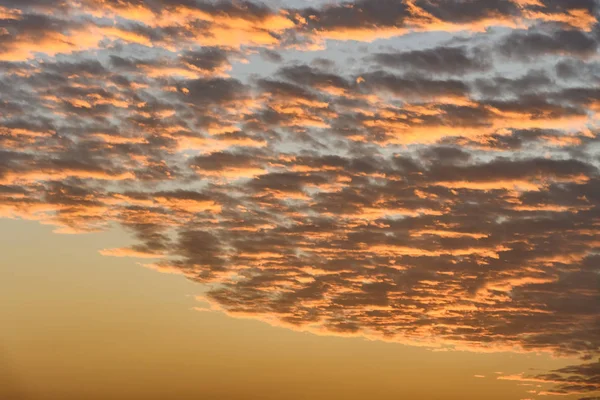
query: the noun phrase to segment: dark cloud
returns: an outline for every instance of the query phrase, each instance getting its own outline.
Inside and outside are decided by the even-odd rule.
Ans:
[[[549,33],[530,31],[518,31],[512,32],[499,43],[498,48],[499,53],[507,57],[513,58],[517,60],[526,61],[531,60],[544,55],[568,55],[582,57],[589,57],[596,53],[597,45],[597,41],[589,35],[579,30],[560,30]]]
[[[193,66],[202,70],[211,72],[219,69],[226,65],[229,65],[228,52],[219,48],[203,48],[196,51],[188,51],[184,53],[181,58],[181,61],[185,63]]]
[[[458,47],[437,47],[432,49],[422,50],[415,50],[407,52],[381,53],[377,53],[372,56],[372,59],[383,66],[399,69],[403,69],[417,72],[456,75],[461,75],[472,72],[482,72],[487,70],[491,67],[490,60],[482,54],[470,54],[466,48]]]
[[[544,391],[539,391],[538,395],[569,396],[574,396],[579,395],[578,400],[593,400],[599,398],[594,394],[600,394],[600,362],[588,363],[570,366],[551,371],[547,373],[535,375],[525,375],[501,377],[500,379],[504,379],[531,382],[545,383],[554,385],[551,389]]]
[[[486,97],[508,97],[522,94],[535,93],[541,91],[547,90],[553,87],[553,81],[544,70],[531,70],[524,76],[514,79],[499,76],[492,78],[479,78],[474,81],[476,89]]]
[[[585,10],[593,15],[598,8],[598,3],[594,0],[576,0],[567,2],[559,0],[543,0],[537,4],[533,4],[529,7],[533,10],[537,11],[541,11],[553,13],[560,14],[575,10]]]
[[[597,81],[600,71],[600,65],[593,63],[587,63],[581,60],[566,59],[558,62],[555,66],[555,72],[558,77],[565,80],[578,79],[589,82],[590,81]]]
[[[297,66],[284,67],[279,70],[279,74],[283,77],[298,84],[310,86],[316,88],[324,88],[331,87],[343,90],[349,89],[351,85],[347,80],[340,76],[332,73],[329,73],[318,70],[307,65],[295,65]]]
[[[488,18],[493,19],[498,17],[505,18],[516,17],[520,15],[520,11],[518,7],[514,2],[507,0],[469,0],[457,2],[450,0],[422,0],[416,2],[416,5],[422,8],[437,18],[443,21],[458,23],[466,23],[476,21],[484,20]]]
[[[401,98],[412,99],[428,99],[446,96],[464,96],[468,94],[469,89],[466,83],[460,80],[441,80],[418,77],[404,76],[393,75],[383,71],[377,71],[360,75],[364,81],[363,86],[375,91],[388,92]]]
[[[383,26],[402,26],[404,19],[410,15],[408,6],[404,3],[399,3],[392,0],[377,0],[373,1],[365,0],[352,3],[348,2],[335,5],[326,6],[320,9],[308,8],[301,11],[303,17],[307,19],[309,28],[321,30],[330,30],[342,28],[357,28]]]
[[[481,24],[492,23],[507,24],[511,20],[521,17],[523,11],[515,2],[507,0],[496,0],[492,1],[474,0],[458,2],[447,0],[404,2],[400,3],[389,0],[363,0],[354,2],[344,2],[336,4],[325,5],[320,8],[311,7],[300,10],[294,10],[299,14],[298,21],[302,23],[304,30],[329,38],[345,38],[359,40],[363,39],[371,40],[380,36],[388,37],[392,31],[400,32],[405,29],[415,28],[427,30],[437,30],[440,24],[454,25],[461,25],[468,29]]]
[[[186,102],[198,106],[217,104],[223,104],[234,103],[249,98],[249,90],[243,83],[235,79],[217,78],[203,79],[190,80],[183,83],[179,89],[182,94],[181,97]]]

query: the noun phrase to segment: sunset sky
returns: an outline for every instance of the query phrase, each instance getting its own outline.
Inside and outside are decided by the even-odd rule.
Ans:
[[[0,0],[0,400],[189,400],[364,400],[472,400],[600,400],[600,16],[598,0],[270,0],[265,2],[182,0]]]

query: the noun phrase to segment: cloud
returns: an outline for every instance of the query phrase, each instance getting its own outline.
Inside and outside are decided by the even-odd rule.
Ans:
[[[248,2],[132,1],[82,1],[79,6],[40,0],[26,3],[0,0],[0,213],[4,218],[26,218],[55,226],[61,233],[84,233],[121,225],[133,240],[101,251],[106,256],[147,258],[147,267],[211,285],[207,297],[212,310],[320,334],[357,336],[442,349],[533,352],[588,358],[598,356],[598,293],[600,182],[597,117],[599,104],[595,2],[527,0],[470,1],[362,1],[297,8],[273,8]],[[585,365],[525,378],[557,384],[553,394],[573,392],[589,398],[595,377]],[[349,40],[369,41],[388,39],[371,45],[359,45]]]
[[[0,21],[0,61],[15,61],[22,60],[32,57],[37,53],[44,53],[50,55],[54,55],[58,53],[69,53],[98,45],[100,38],[93,31],[81,23],[73,22],[66,22],[50,16],[35,14],[23,14],[15,12],[4,16]]]
[[[554,32],[548,33],[524,31],[516,31],[512,32],[501,42],[498,47],[500,54],[512,58],[525,61],[537,58],[544,55],[568,55],[584,57],[590,57],[596,52],[597,46],[596,40],[591,36],[579,30],[559,30]]]
[[[377,53],[372,56],[373,60],[381,65],[393,68],[425,73],[456,75],[462,75],[471,72],[483,72],[487,70],[491,67],[489,60],[485,58],[483,54],[469,54],[469,51],[463,47],[437,47],[425,50],[416,50],[405,52]]]
[[[491,1],[471,0],[459,3],[449,0],[408,0],[400,3],[386,0],[346,2],[293,11],[300,30],[321,39],[369,41],[403,35],[416,31],[481,31],[491,26],[509,27],[530,26],[540,23],[559,23],[566,27],[590,31],[596,20],[596,6],[593,0],[566,5],[562,2],[550,1],[498,0]]]
[[[498,379],[505,380],[511,380],[525,382],[533,382],[541,384],[550,385],[550,388],[532,392],[540,396],[577,396],[581,400],[589,400],[598,398],[593,395],[600,395],[600,362],[587,363],[569,366],[538,375],[506,375],[498,377]]]

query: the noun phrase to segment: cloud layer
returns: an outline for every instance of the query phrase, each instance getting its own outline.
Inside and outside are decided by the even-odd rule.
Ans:
[[[104,255],[140,257],[148,267],[182,275],[212,287],[205,300],[216,310],[318,333],[356,335],[446,349],[532,351],[590,358],[600,355],[600,187],[598,119],[600,108],[600,65],[597,60],[598,33],[596,1],[523,0],[413,1],[370,0],[305,7],[298,2],[279,8],[248,2],[205,2],[190,0],[88,0],[68,2],[0,0],[0,216],[38,220],[64,233],[86,233],[121,225],[138,241],[132,246],[102,250]],[[513,377],[557,384],[548,394],[576,393],[590,399],[599,392],[597,362],[533,376]]]

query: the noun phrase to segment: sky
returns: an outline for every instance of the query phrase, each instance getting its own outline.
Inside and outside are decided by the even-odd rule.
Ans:
[[[600,82],[598,2],[594,0],[406,0],[219,2],[194,0],[0,0],[0,322],[0,398],[5,399],[332,399],[600,399]]]

